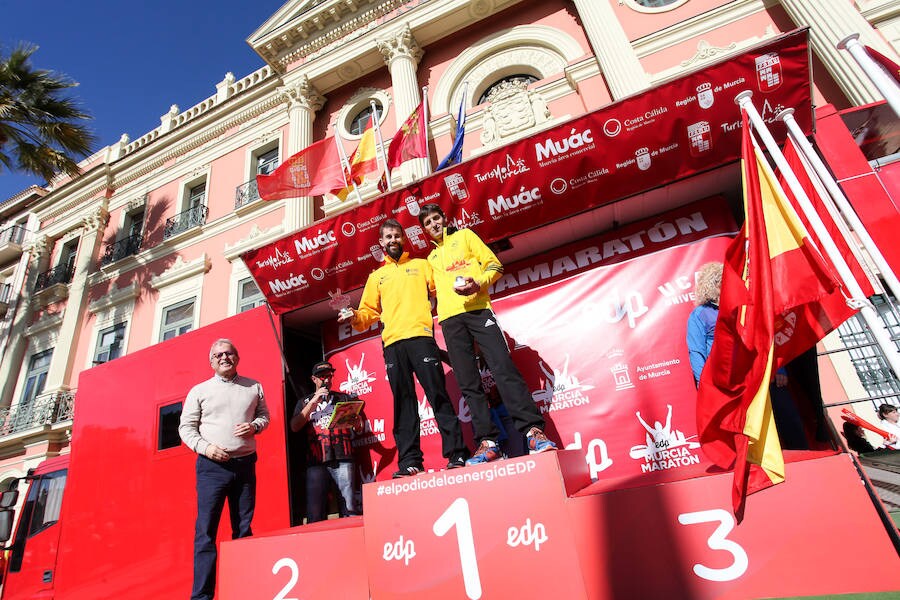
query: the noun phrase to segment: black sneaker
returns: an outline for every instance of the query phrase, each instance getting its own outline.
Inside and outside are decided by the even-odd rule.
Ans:
[[[446,468],[449,469],[461,468],[466,466],[466,461],[465,457],[461,456],[455,456],[449,461]]]
[[[393,474],[392,477],[393,479],[406,477],[413,476],[423,471],[425,467],[413,466],[409,466],[407,467],[403,467]]]

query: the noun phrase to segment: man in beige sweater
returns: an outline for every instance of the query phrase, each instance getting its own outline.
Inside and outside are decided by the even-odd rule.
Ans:
[[[216,563],[216,535],[225,500],[229,503],[233,539],[250,536],[255,504],[255,488],[256,436],[269,424],[269,416],[260,382],[237,374],[239,359],[238,351],[230,340],[220,339],[214,342],[210,351],[210,363],[215,376],[191,388],[185,400],[179,427],[179,434],[184,443],[198,454],[196,466],[198,511],[195,532],[194,555],[194,578],[191,600],[212,600],[215,589]]]

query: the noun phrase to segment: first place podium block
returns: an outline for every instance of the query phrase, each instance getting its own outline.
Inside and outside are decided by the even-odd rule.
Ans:
[[[587,598],[566,505],[567,495],[590,483],[587,466],[580,453],[560,451],[495,462],[480,466],[422,474],[418,476],[364,485],[366,562],[372,599],[460,598],[545,597],[574,599]]]

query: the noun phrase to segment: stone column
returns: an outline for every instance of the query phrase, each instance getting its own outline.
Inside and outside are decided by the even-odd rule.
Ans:
[[[614,101],[650,87],[650,79],[644,70],[613,9],[608,0],[573,0],[576,8]]]
[[[394,38],[376,42],[391,75],[395,113],[395,121],[397,131],[421,101],[421,97],[417,75],[417,68],[424,52],[415,39],[408,23]],[[400,167],[403,185],[430,173],[428,159],[412,159]]]
[[[869,46],[890,57],[896,55],[854,6],[845,0],[782,0],[782,6],[797,26],[810,26],[810,39],[812,49],[828,70],[837,84],[852,103],[856,105],[861,105],[883,100],[882,96],[847,51],[837,49],[837,43],[852,33],[860,33],[859,42]]]
[[[303,75],[300,79],[292,84],[279,88],[278,92],[284,101],[288,102],[289,124],[288,147],[282,151],[282,162],[313,143],[313,124],[316,112],[324,106],[325,99],[310,82],[307,76]],[[313,222],[313,198],[301,196],[298,200],[288,199],[285,204],[285,233],[291,233]]]
[[[38,275],[46,269],[49,258],[49,239],[42,235],[32,240],[23,250],[23,255],[27,255],[27,271],[14,314],[12,315],[8,331],[7,346],[0,363],[0,406],[9,406],[13,400],[12,396],[19,378],[19,373],[23,367],[23,360],[28,344],[25,332],[33,313],[31,301]]]
[[[68,390],[74,365],[75,354],[69,351],[77,347],[78,336],[82,329],[88,300],[87,278],[99,259],[99,251],[102,244],[102,235],[109,217],[107,210],[108,201],[104,199],[101,203],[82,217],[81,224],[83,231],[79,241],[78,253],[73,277],[68,289],[68,298],[46,380],[45,393]]]

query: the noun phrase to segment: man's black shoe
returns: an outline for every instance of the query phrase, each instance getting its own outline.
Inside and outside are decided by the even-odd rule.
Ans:
[[[409,466],[408,467],[404,467],[399,470],[392,475],[394,479],[406,477],[413,476],[423,471],[425,467]]]

